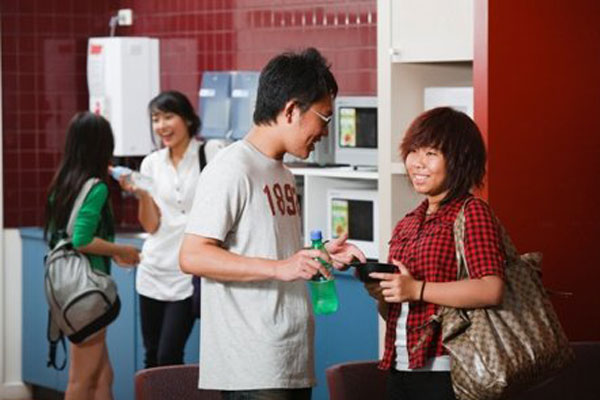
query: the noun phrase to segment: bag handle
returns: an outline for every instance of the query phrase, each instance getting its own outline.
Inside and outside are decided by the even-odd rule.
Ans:
[[[464,202],[459,211],[455,220],[453,229],[457,264],[457,280],[470,279],[470,274],[466,260],[464,247],[465,225],[465,210],[468,204],[474,197],[469,197]]]
[[[533,269],[541,276],[542,272],[540,268],[535,266],[541,264],[542,254],[538,252],[532,253],[528,253],[522,256],[518,252],[515,245],[497,216],[492,212],[492,216],[500,233],[504,253],[507,262],[516,260],[520,258],[528,262],[529,268]],[[468,270],[464,253],[464,223],[465,225],[464,209],[469,199],[467,199],[456,219],[455,226],[455,238],[460,236],[460,247],[457,240],[457,262],[459,262],[459,268],[458,279],[461,279],[459,256],[468,275]],[[544,287],[547,294],[563,298],[570,298],[574,293]]]
[[[454,233],[456,248],[456,253],[458,266],[457,279],[459,280],[467,278],[470,276],[465,256],[464,246],[465,217],[464,212],[469,201],[473,199],[471,196],[470,198],[466,199],[457,215],[454,226]],[[491,209],[490,211],[494,222],[499,231],[500,238],[502,242],[502,249],[507,261],[513,261],[519,259],[520,255],[506,230],[498,218]],[[542,257],[539,253],[538,257]]]
[[[469,196],[462,205],[458,213],[453,226],[453,232],[455,244],[455,251],[457,263],[457,280],[468,279],[470,276],[465,257],[464,249],[465,216],[464,212],[468,203],[474,198]],[[444,312],[444,307],[438,307],[438,310],[423,324],[414,328],[415,330],[422,329],[426,329],[419,338],[416,344],[412,347],[412,351],[415,351],[423,345],[426,339],[432,332],[431,324],[436,323],[441,324]]]
[[[465,215],[465,210],[467,205],[474,197],[469,197],[464,202],[456,218],[453,231],[455,240],[456,254],[458,271],[457,272],[457,280],[466,279],[470,277],[464,249]],[[514,260],[519,258],[520,256],[515,246],[497,216],[490,210],[494,222],[499,231],[500,236],[504,253],[507,260]]]
[[[74,226],[76,218],[83,203],[88,194],[94,185],[101,180],[98,178],[92,177],[87,180],[82,187],[79,193],[74,202],[72,209],[67,226],[66,232],[69,238],[71,238],[73,234]]]

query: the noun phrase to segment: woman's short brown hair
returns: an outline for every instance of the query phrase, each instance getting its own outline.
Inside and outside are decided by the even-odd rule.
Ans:
[[[427,111],[418,116],[409,127],[400,146],[400,152],[404,161],[410,152],[425,147],[431,147],[441,151],[445,158],[447,176],[444,184],[449,193],[443,201],[444,203],[466,194],[473,188],[482,186],[485,173],[486,157],[486,150],[480,130],[471,118],[465,114],[448,107],[439,107]]]

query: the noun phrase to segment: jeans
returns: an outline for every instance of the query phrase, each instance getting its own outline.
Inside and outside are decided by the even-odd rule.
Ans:
[[[222,399],[225,400],[311,400],[312,388],[304,388],[302,389],[264,389],[258,390],[236,391],[222,391]]]
[[[416,372],[398,371],[391,368],[387,381],[387,400],[455,400],[450,373],[445,371],[421,372]]]
[[[183,364],[184,348],[193,327],[194,319],[192,312],[192,297],[178,301],[160,301],[140,295],[140,306],[141,324],[145,353],[145,367],[147,368],[164,365],[172,365]]]

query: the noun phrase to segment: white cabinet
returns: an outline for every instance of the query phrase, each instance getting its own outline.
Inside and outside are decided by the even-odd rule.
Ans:
[[[464,61],[473,59],[473,0],[394,0],[390,3],[391,8],[388,14],[378,13],[380,23],[388,16],[390,16],[391,32],[391,50],[394,61],[407,62]]]

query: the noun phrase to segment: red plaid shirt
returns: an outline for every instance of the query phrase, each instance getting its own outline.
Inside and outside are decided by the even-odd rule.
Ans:
[[[453,227],[457,214],[468,195],[444,205],[434,214],[426,215],[428,204],[427,199],[401,220],[395,228],[390,243],[389,260],[394,259],[401,261],[408,269],[415,279],[431,282],[442,282],[455,281],[457,276],[457,268]],[[488,275],[497,275],[504,279],[504,258],[499,230],[489,207],[485,202],[479,199],[473,199],[467,206],[465,212],[465,254],[471,277],[478,278]],[[446,354],[442,345],[440,324],[431,324],[431,333],[420,347],[416,345],[425,329],[423,326],[437,310],[437,305],[425,302],[410,302],[407,323],[407,347],[409,358],[409,368],[414,369],[422,367],[426,364],[427,359]],[[388,369],[393,366],[396,356],[396,328],[401,309],[401,303],[390,303],[386,324],[385,349],[379,368]]]

